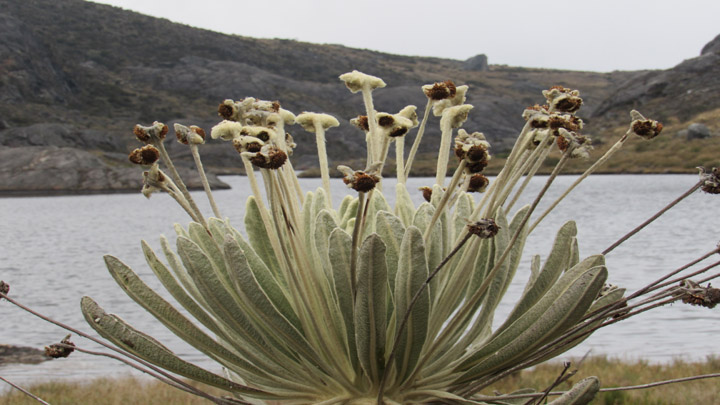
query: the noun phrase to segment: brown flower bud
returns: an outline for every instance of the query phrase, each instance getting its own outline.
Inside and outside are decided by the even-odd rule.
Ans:
[[[154,146],[150,145],[146,145],[141,148],[137,148],[132,151],[129,156],[129,161],[135,164],[142,165],[150,165],[156,162],[159,158],[159,151]]]

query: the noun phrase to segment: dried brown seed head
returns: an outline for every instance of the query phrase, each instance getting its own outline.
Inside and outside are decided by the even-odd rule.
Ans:
[[[652,120],[636,120],[632,122],[632,132],[637,135],[645,139],[651,139],[659,135],[663,128],[662,123]]]
[[[158,135],[161,140],[165,139],[166,136],[169,131],[169,129],[167,125],[163,124],[161,129],[158,133]]]
[[[343,182],[349,187],[359,192],[368,192],[376,187],[374,186],[379,182],[381,178],[379,174],[380,164],[377,163],[370,166],[363,171],[356,171],[347,166],[341,165],[336,168],[343,174]]]
[[[387,135],[393,138],[396,137],[404,136],[408,132],[408,128],[404,126],[399,126],[395,128]]]
[[[457,89],[455,85],[452,81],[448,80],[443,82],[437,82],[432,85],[423,86],[423,91],[429,99],[437,101],[454,97],[456,94]]]
[[[563,136],[557,136],[556,138],[556,142],[558,146],[559,149],[563,152],[564,152],[568,149],[571,144],[571,141],[567,138]]]
[[[222,117],[224,119],[230,119],[233,115],[233,108],[230,106],[224,103],[218,105],[218,115]]]
[[[388,127],[392,126],[395,122],[395,120],[391,115],[387,114],[383,114],[378,116],[378,124],[382,127]]]
[[[703,182],[700,189],[707,193],[712,194],[720,194],[720,168],[712,168],[712,170],[707,173],[703,167],[697,167],[700,171],[700,178]]]
[[[364,131],[364,132],[368,132],[369,130],[369,125],[368,116],[364,115],[360,115],[360,116],[350,120],[351,124]]]
[[[9,292],[10,288],[9,284],[5,283],[4,281],[0,281],[0,293],[7,295]]]
[[[147,143],[150,141],[150,136],[146,130],[140,125],[138,124],[134,126],[133,132],[137,139],[142,142]]]
[[[374,189],[379,180],[376,176],[370,175],[359,171],[355,173],[355,178],[352,187],[355,190],[359,192],[368,192],[373,189]]]
[[[150,145],[146,145],[141,148],[137,148],[132,151],[129,156],[129,161],[135,164],[142,165],[149,165],[155,163],[159,158],[159,151],[154,146]]]
[[[63,339],[61,340],[60,344],[54,344],[45,347],[45,355],[52,358],[65,358],[69,356],[75,350],[74,348],[75,344],[69,340],[72,335],[68,335]],[[67,347],[71,345],[73,347]]]
[[[481,174],[473,174],[470,178],[467,192],[479,192],[481,193],[485,191],[489,183],[489,179]]]
[[[424,187],[421,187],[417,190],[420,190],[422,193],[423,198],[428,202],[430,202],[432,197],[432,192],[433,192],[432,188],[427,186],[422,186]]]
[[[249,159],[251,163],[260,168],[272,170],[279,169],[287,160],[287,155],[285,152],[274,146],[265,145],[262,149]]]
[[[472,224],[468,224],[468,231],[472,234],[484,239],[492,238],[499,232],[500,228],[493,219],[489,218],[485,218],[478,221]]]
[[[487,166],[489,161],[485,160],[479,160],[481,161],[473,162],[468,162],[466,166],[466,170],[470,173],[474,174],[482,172]]]

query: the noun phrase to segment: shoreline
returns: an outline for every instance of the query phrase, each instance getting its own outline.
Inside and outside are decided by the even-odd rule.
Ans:
[[[140,193],[140,189],[134,189],[123,188],[119,189],[108,189],[88,190],[66,189],[36,190],[0,190],[0,198],[16,198],[39,197],[85,196],[88,195],[102,195],[125,194]],[[683,175],[696,176],[696,174],[691,172],[640,173],[596,172],[592,176],[604,175],[617,176],[635,176],[639,175],[646,176],[669,175]],[[218,174],[217,177],[243,177],[247,176],[240,174]],[[572,176],[577,176],[583,173],[565,173],[558,175],[559,177]],[[320,176],[300,176],[301,179],[320,179]],[[410,176],[410,178],[435,178],[432,176]],[[189,191],[203,191],[203,189],[192,187]],[[340,179],[342,176],[331,176],[332,179]],[[492,176],[497,176],[497,172],[489,175]],[[548,176],[541,173],[536,176]],[[396,178],[388,176],[388,180]],[[231,189],[231,187],[223,188],[216,189]]]

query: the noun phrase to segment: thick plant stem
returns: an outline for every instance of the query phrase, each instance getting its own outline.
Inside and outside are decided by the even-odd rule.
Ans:
[[[407,161],[405,165],[405,178],[408,178],[420,143],[422,139],[429,116],[432,104],[432,100],[428,99],[423,117],[409,154]]]
[[[404,142],[405,136],[397,137],[395,141],[396,163],[396,176],[398,184],[405,184],[406,182],[404,162]]]
[[[526,175],[522,183],[515,193],[512,200],[505,208],[506,212],[509,212],[522,194],[532,178],[533,178],[548,155],[553,148],[552,147],[544,148],[544,149],[540,156],[532,165],[532,166]],[[508,194],[512,190],[507,190]]]
[[[353,301],[357,292],[357,260],[359,241],[361,234],[361,229],[363,221],[363,214],[365,206],[365,201],[366,193],[362,192],[358,192],[358,205],[352,237],[351,257],[350,266],[350,278]]]
[[[631,231],[609,247],[602,252],[603,255],[606,255],[613,250],[618,246],[631,237],[637,233],[684,199],[690,195],[704,184],[704,180],[701,180],[684,193],[679,197],[667,205],[647,220]]]
[[[178,188],[187,201],[192,211],[194,211],[199,223],[204,227],[207,228],[207,224],[201,212],[194,201],[186,186],[182,180],[167,151],[161,139],[160,141],[155,143],[156,146],[160,154],[161,158],[169,170],[171,177],[177,185]]]
[[[453,129],[449,124],[447,127],[442,128],[441,139],[438,155],[435,184],[437,184],[441,187],[443,187],[447,171],[447,167],[449,160],[449,156],[452,137]]]
[[[474,234],[468,232],[465,236],[455,247],[438,265],[428,276],[424,283],[420,287],[411,300],[400,324],[395,334],[395,338],[391,352],[385,365],[383,376],[380,382],[378,393],[377,403],[382,404],[385,384],[392,367],[401,335],[407,325],[410,316],[415,305],[423,291],[427,288],[432,280],[438,273],[466,243]]]
[[[467,162],[463,159],[458,166],[451,180],[451,181],[438,205],[435,210],[430,222],[423,236],[423,240],[427,243],[434,225],[444,210],[451,196],[453,195],[463,173]]]
[[[368,119],[368,123],[369,131],[367,135],[368,159],[368,166],[378,160],[380,151],[379,151],[377,143],[378,125],[371,92],[373,91],[366,85],[365,85],[362,90],[363,101],[365,106]]]
[[[329,174],[328,159],[326,150],[325,131],[321,124],[315,126],[316,141],[317,147],[322,181],[323,187],[329,199],[331,195],[329,178]]]
[[[199,174],[205,191],[214,214],[216,218],[222,219],[222,217],[214,199],[210,186],[199,155],[198,146],[194,144],[190,144],[189,146]]]

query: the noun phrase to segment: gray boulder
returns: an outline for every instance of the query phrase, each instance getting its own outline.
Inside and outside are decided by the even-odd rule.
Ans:
[[[474,71],[489,71],[488,57],[484,54],[480,54],[467,59],[464,63],[464,69]]]
[[[686,138],[690,140],[691,139],[702,139],[710,137],[710,132],[709,128],[705,125],[701,123],[694,123],[689,125],[687,129]]]

